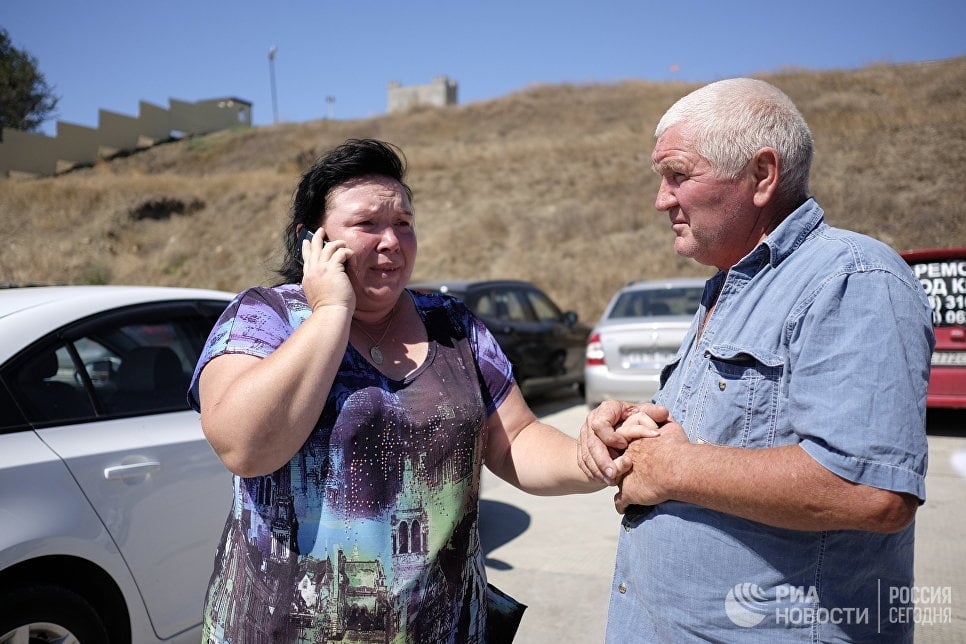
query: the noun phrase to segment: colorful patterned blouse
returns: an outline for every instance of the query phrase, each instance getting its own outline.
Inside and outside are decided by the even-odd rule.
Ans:
[[[289,463],[270,475],[248,478],[234,477],[234,502],[216,557],[205,609],[205,642],[485,642],[486,577],[477,524],[485,420],[505,398],[512,385],[511,366],[485,326],[456,298],[408,292],[414,301],[428,333],[429,352],[422,366],[401,381],[386,377],[349,345],[314,432]],[[311,314],[299,284],[271,288],[253,288],[236,296],[213,329],[197,366],[188,396],[194,408],[199,409],[198,377],[205,364],[217,355],[236,352],[265,358]]]

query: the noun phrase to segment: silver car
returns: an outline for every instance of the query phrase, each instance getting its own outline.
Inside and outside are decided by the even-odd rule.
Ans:
[[[617,399],[635,402],[649,401],[658,388],[661,370],[675,356],[700,304],[705,282],[704,278],[680,278],[667,280],[634,282],[622,287],[609,302],[600,320],[591,333],[587,344],[585,367],[585,388],[587,405],[594,407],[607,399]]]
[[[202,435],[198,415],[186,403],[187,384],[204,341],[234,294],[200,289],[101,286],[0,288],[0,644],[41,641],[133,643],[199,642],[203,603],[216,549],[231,502],[231,478]]]

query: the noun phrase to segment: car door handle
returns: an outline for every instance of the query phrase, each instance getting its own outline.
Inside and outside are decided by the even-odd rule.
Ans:
[[[137,477],[142,477],[160,471],[162,465],[158,462],[152,461],[144,462],[108,467],[104,469],[104,477],[108,480],[119,480]]]

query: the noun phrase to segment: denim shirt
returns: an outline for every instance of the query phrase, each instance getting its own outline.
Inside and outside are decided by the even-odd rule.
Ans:
[[[933,337],[930,309],[923,291],[907,264],[890,247],[868,237],[828,226],[818,204],[810,198],[738,264],[708,280],[701,306],[676,358],[665,368],[655,401],[667,407],[692,441],[750,449],[797,444],[825,468],[850,481],[925,498],[924,479],[926,468],[925,404]],[[723,642],[912,641],[911,615],[903,615],[910,592],[889,591],[913,585],[914,525],[892,535],[857,531],[802,531],[782,529],[682,502],[671,501],[626,514],[622,522],[608,620],[607,643],[719,641]],[[714,312],[699,335],[699,325],[716,294]]]

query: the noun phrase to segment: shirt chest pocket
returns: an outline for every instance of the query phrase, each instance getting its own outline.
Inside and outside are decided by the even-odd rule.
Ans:
[[[703,355],[704,367],[698,371],[692,407],[692,431],[696,440],[719,445],[762,448],[774,446],[779,409],[783,367],[783,360],[778,356],[762,351],[729,347],[711,347]]]

